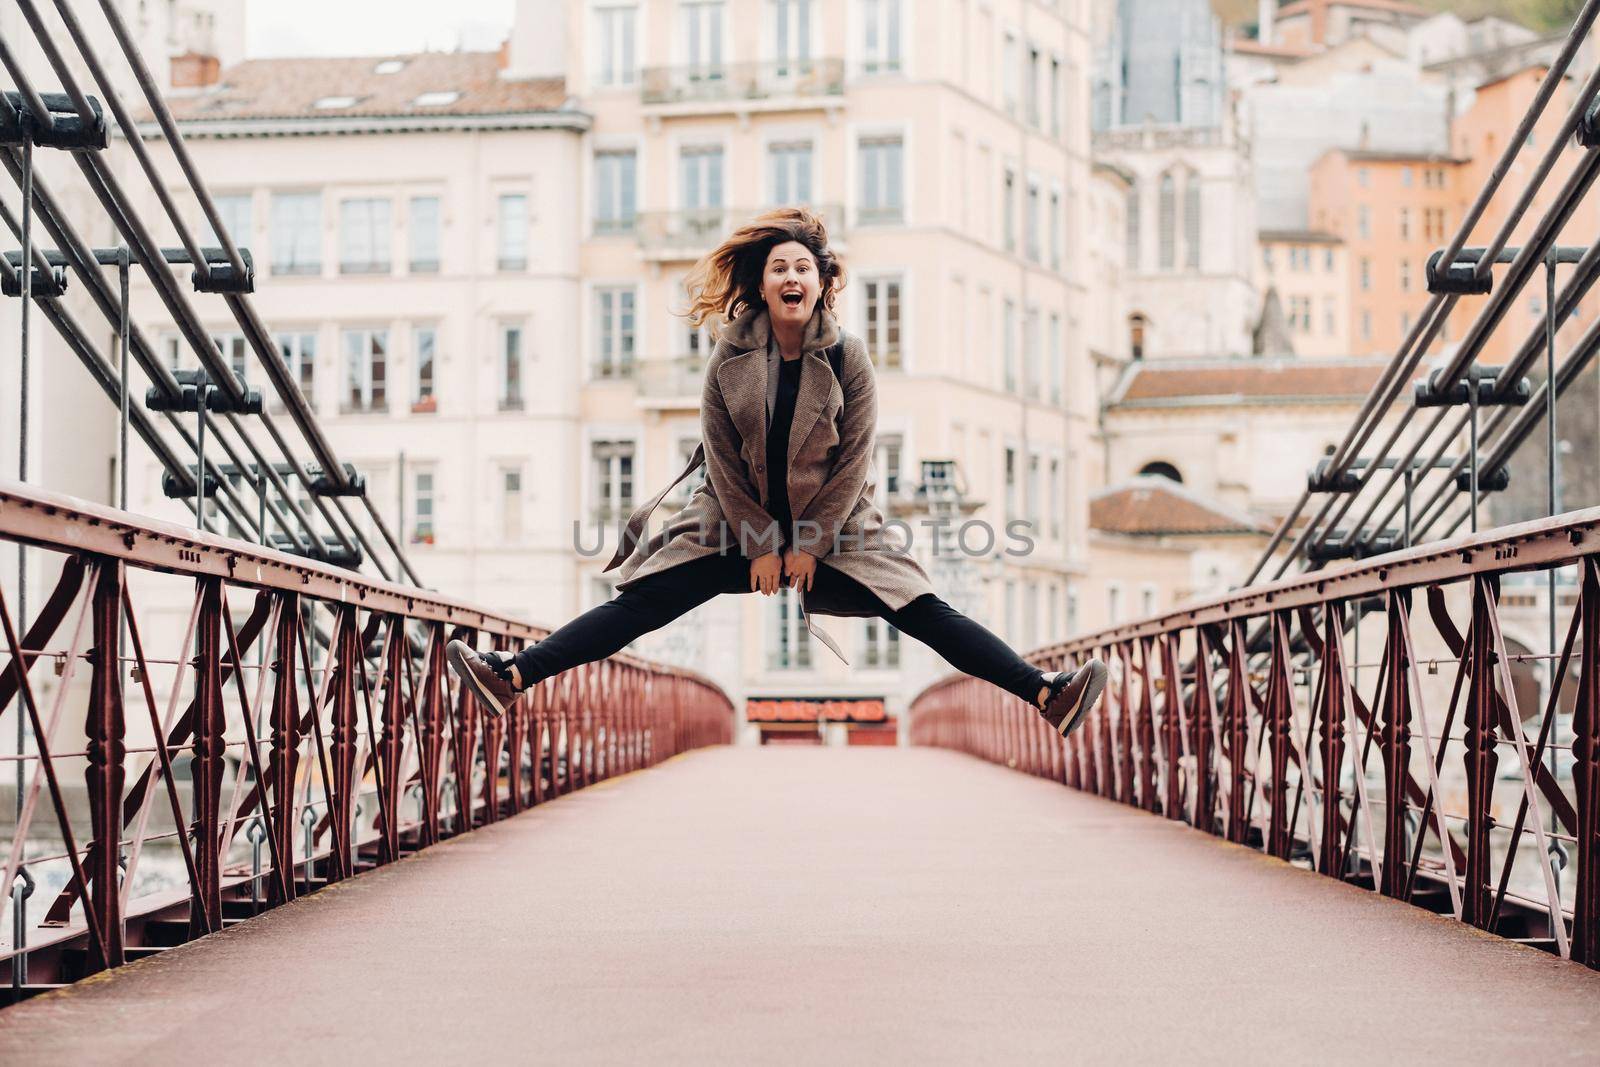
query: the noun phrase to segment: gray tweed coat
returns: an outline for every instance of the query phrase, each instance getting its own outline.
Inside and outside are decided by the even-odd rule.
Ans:
[[[788,491],[794,520],[818,527],[815,543],[799,543],[826,565],[854,578],[896,611],[933,588],[921,564],[883,533],[883,515],[873,502],[876,480],[873,457],[877,417],[876,383],[873,365],[859,337],[841,331],[834,316],[819,303],[803,339],[802,366],[788,448]],[[762,537],[775,522],[767,512],[765,446],[770,393],[768,312],[761,306],[747,311],[725,327],[707,364],[701,406],[702,444],[672,483],[633,512],[617,550],[604,570],[621,567],[620,589],[673,566],[720,551],[724,544],[753,559],[772,550],[773,541]],[[876,614],[872,605],[815,591],[800,595],[808,630],[847,663],[834,641],[812,625],[811,615],[866,616]],[[654,508],[704,461],[708,478],[656,536],[642,537]],[[843,336],[842,381],[835,377],[825,351]]]

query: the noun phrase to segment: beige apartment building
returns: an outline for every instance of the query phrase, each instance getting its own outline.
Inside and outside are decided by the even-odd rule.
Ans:
[[[576,603],[571,518],[579,498],[577,325],[570,310],[579,302],[577,178],[588,117],[570,106],[560,76],[504,78],[505,53],[459,52],[387,57],[252,59],[221,71],[216,82],[173,91],[169,102],[231,235],[252,252],[258,278],[254,304],[338,455],[355,465],[426,585],[536,620],[562,619]],[[221,297],[197,296],[193,300],[211,336],[250,382],[261,370]],[[198,365],[148,285],[135,275],[135,318],[176,367]],[[182,519],[187,512],[161,496],[159,473],[142,448],[134,450],[133,508]],[[194,232],[211,239],[197,204],[182,196]],[[175,190],[183,186],[169,153],[158,151]],[[146,218],[161,217],[152,195]]]
[[[1339,357],[1350,353],[1349,324],[1349,279],[1344,242],[1334,234],[1312,230],[1261,230],[1259,236],[1263,288],[1277,294],[1294,355],[1305,357]],[[1262,354],[1284,355],[1289,353],[1270,352]]]
[[[565,7],[570,93],[594,122],[585,138],[579,330],[584,515],[601,519],[625,513],[674,475],[697,438],[701,372],[711,341],[677,318],[686,270],[733,228],[768,206],[803,202],[822,212],[850,277],[838,304],[844,324],[863,338],[877,363],[880,418],[875,477],[887,512],[906,522],[940,593],[1024,649],[1067,631],[1072,583],[1083,571],[1095,399],[1083,333],[1088,276],[1081,205],[1089,194],[1086,5],[1082,0],[930,4],[898,0],[571,0]],[[874,620],[821,619],[853,662],[848,669],[810,642],[787,593],[775,598],[726,598],[642,645],[711,669],[739,697],[884,698],[892,715],[947,666]],[[983,520],[997,533],[992,548],[974,530],[971,556],[949,549],[935,560],[923,520]],[[1006,521],[1033,523],[1033,551],[1007,556]],[[590,604],[610,595],[609,579],[592,561],[584,565]]]

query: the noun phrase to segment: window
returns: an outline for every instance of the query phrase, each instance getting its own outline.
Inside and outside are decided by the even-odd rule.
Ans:
[[[1411,187],[1413,183],[1413,170],[1411,166],[1404,166],[1401,170],[1401,184],[1405,187]]]
[[[1370,211],[1367,205],[1358,205],[1357,224],[1358,234],[1361,239],[1370,239],[1371,235],[1370,216]]]
[[[1126,266],[1128,270],[1136,272],[1139,268],[1141,259],[1140,252],[1141,237],[1140,230],[1140,198],[1137,184],[1132,184],[1128,192],[1125,213],[1125,250]]]
[[[1008,391],[1015,392],[1018,385],[1016,304],[1008,298],[1003,304],[1002,317],[1002,347],[1004,382],[1004,388]]]
[[[345,412],[381,412],[387,409],[387,332],[380,330],[344,330],[343,343],[345,370],[345,387],[342,407]]]
[[[1359,187],[1366,188],[1370,186],[1370,170],[1366,167],[1361,167],[1357,169],[1357,179]]]
[[[435,385],[435,366],[437,343],[437,330],[433,327],[420,327],[415,329],[413,336],[414,345],[413,412],[431,412],[436,410]]]
[[[1040,512],[1043,501],[1040,482],[1041,468],[1041,459],[1037,453],[1028,456],[1024,503],[1025,516],[1030,531],[1038,531],[1041,527],[1041,517]]]
[[[773,599],[772,612],[768,646],[768,670],[804,669],[811,665],[810,635],[800,611],[799,597],[793,589],[785,587]]]
[[[1200,176],[1195,173],[1190,173],[1185,183],[1183,212],[1184,216],[1185,265],[1189,269],[1198,269],[1200,265],[1200,256],[1202,236],[1201,219],[1201,193]]]
[[[301,395],[310,407],[315,410],[315,394],[316,334],[309,332],[280,333],[275,339],[281,356],[291,376],[297,384]]]
[[[1324,333],[1329,336],[1333,336],[1336,331],[1336,304],[1334,298],[1327,298],[1324,302]]]
[[[1122,611],[1121,597],[1122,593],[1120,585],[1112,583],[1107,586],[1107,623],[1114,626],[1121,621]]]
[[[1061,319],[1059,314],[1051,313],[1049,321],[1049,329],[1047,359],[1047,374],[1050,402],[1059,403],[1061,399],[1063,370],[1062,361],[1062,340]]]
[[[774,143],[768,147],[770,203],[781,206],[810,203],[812,199],[812,169],[813,145],[808,141]]]
[[[869,668],[891,669],[900,666],[900,635],[898,630],[882,618],[869,618],[863,620],[862,638],[863,666]]]
[[[859,149],[862,185],[861,192],[860,222],[864,224],[881,223],[899,223],[902,219],[902,138],[896,135],[861,138]]]
[[[433,544],[434,540],[434,475],[432,470],[417,470],[413,477],[413,527],[411,539],[413,543]]]
[[[1141,615],[1147,617],[1155,615],[1157,604],[1157,593],[1154,587],[1147,585],[1141,588]]]
[[[625,519],[633,509],[635,444],[630,440],[597,440],[591,443],[591,457],[594,479],[594,495],[596,520],[602,523]]]
[[[1360,327],[1362,339],[1370,342],[1372,338],[1372,332],[1371,315],[1370,310],[1363,309],[1360,315]]]
[[[1158,265],[1161,270],[1171,270],[1175,268],[1176,222],[1176,196],[1174,179],[1169,172],[1161,176],[1159,187],[1158,204]]]
[[[371,198],[344,200],[341,205],[340,226],[340,273],[351,274],[389,273],[390,267],[391,202],[386,199]]]
[[[1371,261],[1369,257],[1362,256],[1359,261],[1359,287],[1361,291],[1366,292],[1371,291]]]
[[[1310,297],[1303,295],[1295,295],[1290,297],[1289,323],[1292,329],[1302,332],[1309,332],[1310,326]]]
[[[1007,579],[1004,584],[1004,598],[1003,605],[1005,632],[1006,639],[1013,643],[1018,643],[1017,605],[1016,600],[1016,582],[1012,579]]]
[[[684,55],[687,66],[686,74],[691,82],[719,81],[725,77],[724,62],[724,20],[725,4],[720,0],[685,0],[681,5]]]
[[[685,147],[680,152],[680,200],[685,213],[686,228],[707,240],[714,240],[722,228],[722,213],[724,190],[724,152],[721,145]]]
[[[896,277],[888,278],[867,278],[863,284],[865,310],[864,337],[868,352],[877,368],[898,369],[902,366],[902,280]]]
[[[1411,218],[1409,208],[1401,206],[1398,210],[1398,220],[1399,236],[1401,240],[1409,240],[1411,236],[1411,229],[1410,222]]]
[[[1024,90],[1025,106],[1028,124],[1037,130],[1043,126],[1039,99],[1041,83],[1042,57],[1038,48],[1030,47],[1028,57]]]
[[[499,407],[501,411],[520,410],[523,406],[522,382],[523,378],[523,328],[519,325],[508,324],[501,326],[499,372]]]
[[[1411,270],[1411,262],[1407,259],[1403,258],[1398,261],[1399,283],[1399,287],[1402,292],[1410,292],[1412,279]]]
[[[1165,478],[1175,483],[1182,484],[1183,480],[1181,473],[1175,465],[1163,460],[1157,460],[1145,464],[1138,472],[1141,477],[1158,477]]]
[[[1049,83],[1050,99],[1049,111],[1050,115],[1050,136],[1059,138],[1062,134],[1061,107],[1063,90],[1061,77],[1062,73],[1061,60],[1053,57],[1050,62],[1050,79]]]
[[[244,336],[240,333],[220,333],[212,335],[212,341],[218,354],[222,356],[235,376],[241,381],[246,380],[247,348]]]
[[[630,376],[633,370],[636,340],[635,291],[632,287],[607,287],[596,289],[596,329],[597,345],[594,373],[595,377],[610,378]]]
[[[1023,319],[1023,346],[1024,380],[1029,396],[1037,396],[1041,385],[1041,369],[1040,365],[1041,353],[1039,312],[1035,309],[1027,309]]]
[[[1323,268],[1325,272],[1331,273],[1334,269],[1334,254],[1332,248],[1324,248],[1324,257]]]
[[[1078,630],[1079,614],[1079,598],[1076,590],[1069,586],[1066,595],[1066,636],[1070,637],[1076,635]]]
[[[703,464],[676,486],[670,499],[680,505],[686,502],[699,487],[705,483],[707,474],[706,466]],[[672,466],[673,470],[680,470],[686,465],[701,442],[700,435],[679,437]]]
[[[596,192],[595,231],[597,235],[630,233],[634,229],[636,193],[636,153],[632,150],[596,152],[595,157]]]
[[[595,85],[602,87],[632,86],[636,79],[636,59],[635,30],[637,10],[634,6],[602,6],[595,11],[596,36]]]
[[[274,194],[271,201],[270,216],[272,273],[279,275],[313,275],[321,273],[321,195],[317,193]]]
[[[1130,355],[1132,359],[1139,359],[1143,358],[1146,329],[1149,320],[1143,313],[1135,312],[1129,316]]]
[[[1274,261],[1273,248],[1270,244],[1262,247],[1263,263],[1265,268],[1270,274],[1274,269]]]
[[[520,467],[502,467],[500,472],[499,487],[500,499],[499,504],[500,530],[502,541],[511,545],[522,540],[523,526],[522,471]]]
[[[1033,648],[1037,643],[1038,594],[1039,588],[1037,584],[1029,582],[1023,585],[1023,613],[1020,645],[1025,648]]]
[[[1016,246],[1016,174],[1008,167],[1003,174],[1003,223],[1004,247],[1007,252],[1015,252]]]
[[[864,32],[863,51],[863,72],[868,74],[900,72],[901,66],[901,0],[862,0],[861,8]]]
[[[776,77],[782,79],[811,72],[812,0],[772,0],[773,50]]]
[[[1007,33],[1003,39],[1002,67],[1004,102],[1004,108],[1008,116],[1016,117],[1018,109],[1018,94],[1017,77],[1020,69],[1018,41],[1013,34]]]
[[[408,215],[409,269],[410,273],[434,273],[440,269],[440,234],[441,220],[440,201],[437,196],[413,197],[410,201]]]
[[[524,193],[503,194],[498,197],[497,226],[497,268],[501,271],[521,271],[527,269],[529,216],[528,211],[528,199]]]
[[[1005,520],[1009,522],[1018,516],[1019,509],[1017,496],[1018,490],[1017,453],[1015,448],[1006,447],[1004,451],[1004,460]]]
[[[1041,196],[1039,187],[1034,183],[1030,183],[1027,190],[1026,215],[1026,257],[1032,262],[1037,263],[1041,261],[1040,239],[1041,235]]]
[[[899,434],[880,434],[877,439],[875,454],[875,463],[879,477],[878,484],[878,504],[883,505],[899,497],[903,490],[902,474],[903,454],[903,440]]]
[[[1059,191],[1052,190],[1050,198],[1049,235],[1050,249],[1050,264],[1052,269],[1059,270],[1062,262],[1062,236],[1061,195]]]
[[[1053,540],[1059,540],[1061,535],[1060,476],[1060,459],[1051,458],[1049,469],[1048,498],[1048,519],[1049,537]]]
[[[214,196],[213,202],[225,230],[236,245],[247,245],[253,240],[252,197],[249,193]],[[221,242],[208,219],[202,219],[203,246],[220,247]]]
[[[456,90],[431,90],[418,94],[411,102],[413,107],[442,107],[456,102],[462,94]]]

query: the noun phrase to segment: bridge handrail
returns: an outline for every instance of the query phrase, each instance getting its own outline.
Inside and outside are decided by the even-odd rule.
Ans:
[[[952,748],[1119,801],[1550,951],[1600,970],[1600,669],[1600,507],[1471,534],[1246,588],[1041,648],[1028,657],[1047,669],[1067,669],[1092,654],[1107,661],[1112,675],[1100,705],[1068,740],[1061,739],[1028,704],[963,674],[941,678],[914,697],[909,714],[911,742]],[[1547,582],[1519,584],[1502,596],[1501,577],[1525,571],[1547,571]]]
[[[0,479],[0,538],[60,564],[54,590],[27,620],[18,620],[0,587],[0,727],[13,709],[31,729],[34,749],[0,756],[16,773],[18,816],[0,835],[0,920],[8,932],[36,886],[50,883],[22,948],[1,943],[0,1005],[209,932],[337,880],[620,773],[648,767],[687,749],[731,741],[734,705],[720,688],[699,673],[623,653],[582,666],[532,686],[499,720],[485,716],[447,669],[443,646],[454,637],[502,649],[541,639],[547,630],[478,605],[260,546]],[[144,846],[157,841],[181,851],[187,888],[177,893],[135,880]],[[160,634],[150,612],[136,612],[132,571],[168,576],[165,605],[190,604],[187,623],[174,612]],[[83,766],[84,792],[68,796],[60,766]],[[152,740],[131,749],[125,739],[130,720]],[[151,815],[166,808],[171,830],[152,832]],[[190,775],[180,786],[173,769],[185,757]],[[151,579],[141,578],[136,592],[151,600]],[[54,664],[53,690],[39,677]],[[68,740],[76,716],[82,740]],[[178,650],[155,655],[161,640]]]

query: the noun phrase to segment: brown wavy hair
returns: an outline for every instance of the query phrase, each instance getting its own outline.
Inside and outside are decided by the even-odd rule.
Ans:
[[[842,265],[829,247],[826,228],[820,217],[803,207],[788,207],[765,212],[732,233],[722,244],[697,263],[684,282],[690,302],[684,314],[695,329],[709,321],[719,324],[732,321],[749,308],[761,306],[760,288],[767,259],[772,247],[792,240],[805,246],[816,260],[821,282],[819,304],[831,312],[838,292],[845,286],[845,275]]]

